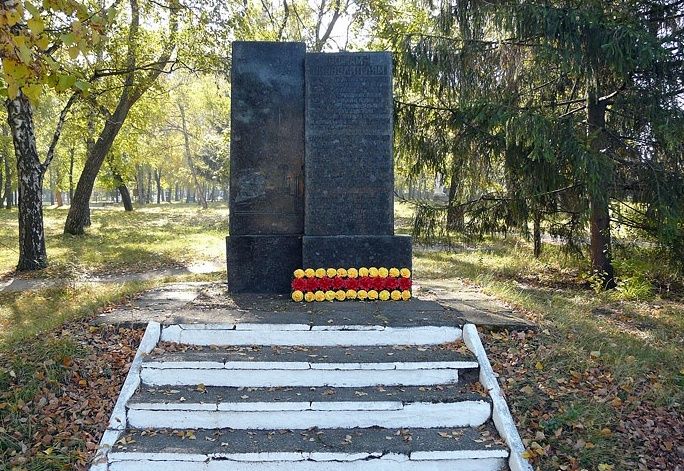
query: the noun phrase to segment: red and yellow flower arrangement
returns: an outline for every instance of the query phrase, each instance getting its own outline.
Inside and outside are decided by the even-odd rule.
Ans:
[[[294,277],[292,281],[292,299],[297,302],[360,300],[404,300],[408,300],[412,297],[411,290],[412,285],[411,272],[408,268],[363,267],[359,268],[298,269],[294,271]]]

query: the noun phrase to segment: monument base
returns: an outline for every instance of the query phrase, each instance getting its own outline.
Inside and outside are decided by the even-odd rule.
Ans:
[[[228,287],[231,293],[290,293],[292,276],[294,270],[301,267],[302,243],[302,237],[297,235],[241,235],[226,237],[227,250],[228,276]]]
[[[364,267],[412,267],[412,245],[410,236],[403,236],[385,235],[381,236],[353,235],[338,235],[336,236],[303,236],[302,243],[302,267],[307,268],[331,267],[335,268]]]

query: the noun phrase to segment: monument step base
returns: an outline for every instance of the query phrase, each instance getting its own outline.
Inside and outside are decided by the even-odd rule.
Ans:
[[[167,429],[157,430],[153,433],[129,429],[109,454],[109,470],[143,470],[148,471],[173,469],[194,470],[276,470],[405,471],[430,470],[491,471],[505,469],[508,451],[493,426],[476,427],[420,428],[330,428],[247,430],[221,429],[215,430]]]
[[[238,235],[227,237],[228,289],[233,293],[289,293],[291,289],[292,272],[301,265],[301,235]]]
[[[412,267],[412,244],[410,236],[380,235],[338,235],[334,236],[302,236],[302,257],[303,267],[346,267]]]

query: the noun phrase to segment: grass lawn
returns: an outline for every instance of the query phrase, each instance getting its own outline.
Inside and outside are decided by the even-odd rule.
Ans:
[[[94,208],[92,212],[92,225],[87,231],[87,237],[63,235],[63,226],[68,209],[49,207],[44,210],[45,228],[49,268],[40,272],[20,274],[24,277],[33,277],[70,279],[91,275],[103,275],[142,272],[153,269],[183,267],[193,263],[208,261],[222,263],[225,259],[225,239],[228,228],[228,210],[226,204],[214,203],[205,212],[195,205],[185,204],[149,205],[127,213],[119,207]],[[17,243],[18,224],[16,210],[0,210],[0,278],[5,277],[13,272],[18,260]]]
[[[505,391],[534,465],[541,470],[675,470],[684,460],[684,310],[681,275],[648,251],[616,250],[616,267],[621,278],[618,291],[595,293],[581,272],[588,262],[582,258],[565,256],[558,246],[546,245],[542,258],[533,259],[530,244],[515,238],[487,240],[479,244],[451,251],[417,246],[413,266],[418,278],[455,279],[478,285],[539,324],[538,331],[484,331],[485,345]],[[140,332],[93,326],[86,321],[98,311],[164,280],[150,282],[100,285],[69,285],[33,291],[0,294],[0,471],[6,462],[21,469],[83,469],[106,421],[118,387],[133,356]],[[94,210],[92,227],[85,238],[61,235],[66,209],[46,209],[49,269],[33,276],[73,279],[88,274],[128,273],[224,259],[224,240],[227,230],[227,208],[219,205],[203,212],[190,205],[161,205],[125,213],[118,209]],[[16,247],[16,213],[0,210],[0,244]],[[16,264],[16,253],[4,249],[0,255],[0,272],[7,276]],[[397,211],[398,233],[408,231],[410,210],[399,204]]]
[[[423,279],[459,279],[482,286],[486,292],[513,306],[539,324],[539,330],[534,332],[485,332],[485,345],[504,388],[533,462],[543,470],[574,469],[600,470],[652,469],[675,470],[684,460],[684,305],[678,292],[656,294],[655,283],[646,286],[644,279],[665,275],[653,258],[649,268],[636,253],[631,260],[617,260],[624,276],[618,291],[598,293],[587,287],[580,272],[587,261],[563,255],[559,247],[545,245],[545,254],[538,260],[533,258],[531,245],[517,239],[485,241],[480,247],[453,251],[415,250],[414,272]],[[676,285],[682,285],[675,274],[669,273]]]

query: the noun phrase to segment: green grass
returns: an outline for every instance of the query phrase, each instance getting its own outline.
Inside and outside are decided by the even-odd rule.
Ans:
[[[422,279],[459,279],[480,285],[485,291],[525,313],[539,324],[541,331],[520,341],[513,335],[488,334],[486,342],[505,387],[516,419],[528,444],[539,441],[547,450],[536,456],[535,464],[545,470],[554,470],[574,459],[581,469],[597,469],[598,465],[615,464],[615,469],[628,469],[638,458],[631,436],[614,433],[616,426],[626,419],[647,415],[657,424],[684,412],[684,349],[680,346],[684,335],[684,304],[678,300],[679,293],[658,294],[648,275],[654,267],[623,258],[622,273],[628,265],[642,267],[627,273],[632,280],[622,282],[621,289],[609,292],[596,292],[587,286],[581,273],[587,260],[563,255],[559,247],[545,247],[544,257],[533,259],[531,246],[522,240],[487,240],[481,247],[452,252],[424,250],[414,250],[414,272]],[[676,431],[674,436],[665,433],[662,439],[677,442]],[[529,396],[520,391],[527,385],[535,392]],[[611,403],[616,397],[625,404],[617,406]],[[657,426],[658,430],[668,430],[666,423]],[[536,436],[539,431],[544,432],[540,440]],[[647,428],[643,433],[647,436],[652,432]],[[553,432],[563,431],[557,438]]]
[[[49,207],[44,210],[45,229],[49,266],[47,270],[21,275],[25,277],[69,278],[73,279],[87,275],[104,275],[147,271],[153,269],[183,267],[196,262],[220,262],[225,260],[225,239],[228,228],[227,205],[215,203],[205,212],[194,205],[179,204],[149,205],[128,213],[119,208],[95,208],[92,212],[92,225],[85,236],[63,235],[63,226],[68,209]],[[16,210],[0,210],[0,278],[13,272],[18,259],[17,242],[18,227]]]
[[[117,304],[126,298],[155,286],[159,281],[151,282],[103,283],[95,285],[61,285],[57,287],[34,290],[0,292],[0,349],[14,345],[24,340],[52,331],[66,322],[90,316],[103,307]]]

